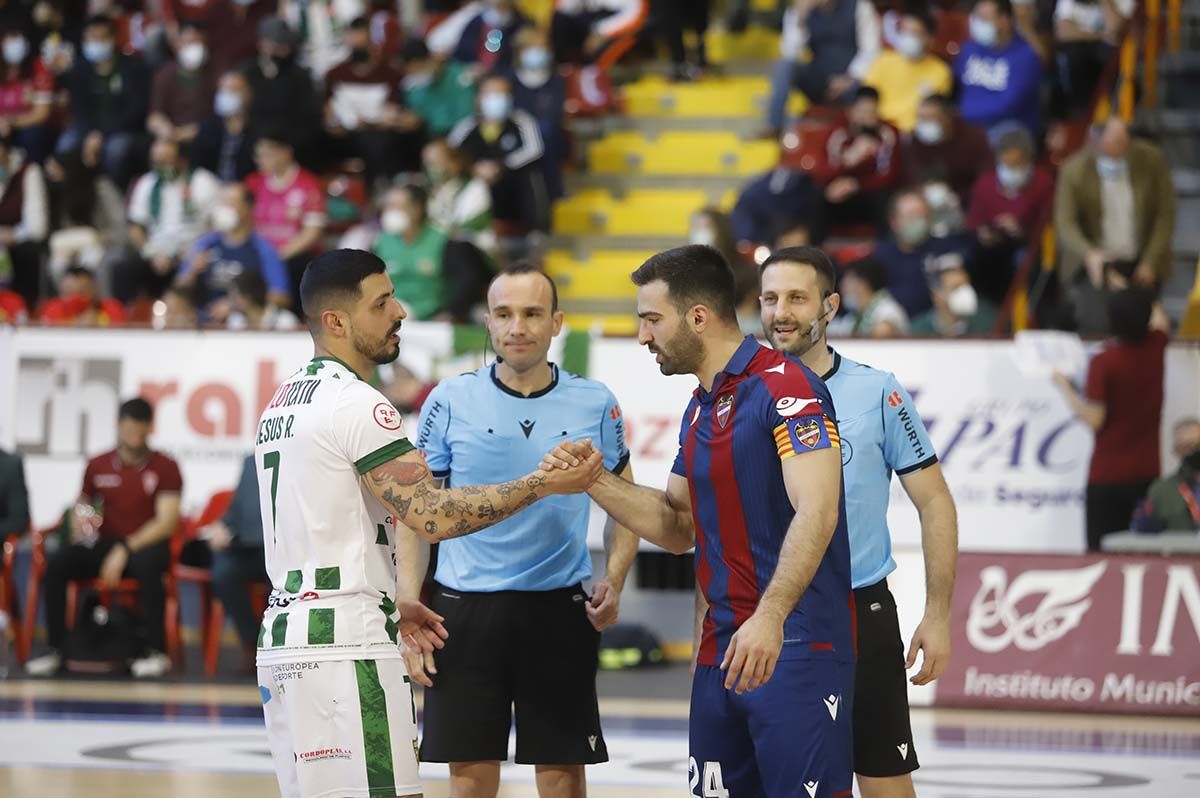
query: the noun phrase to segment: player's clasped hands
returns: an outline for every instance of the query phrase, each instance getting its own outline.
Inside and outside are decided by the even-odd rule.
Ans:
[[[578,441],[564,441],[544,456],[543,460],[539,467],[545,474],[549,486],[555,493],[579,493],[587,491],[599,477],[603,469],[603,456],[592,444],[590,439],[582,439]]]

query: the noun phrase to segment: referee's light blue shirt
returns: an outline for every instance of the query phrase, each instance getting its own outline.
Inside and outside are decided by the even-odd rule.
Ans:
[[[894,375],[853,361],[834,352],[834,362],[829,372],[822,376],[832,396],[838,415],[851,560],[852,585],[855,589],[878,583],[895,569],[887,518],[892,472],[902,475],[916,472],[937,463],[937,456],[911,397]]]
[[[601,383],[565,372],[552,365],[554,377],[549,387],[524,398],[498,381],[494,365],[440,382],[425,401],[417,426],[417,443],[435,477],[448,477],[451,486],[503,483],[536,470],[544,455],[565,439],[589,438],[603,454],[606,468],[618,472],[629,462],[621,411],[613,394]],[[585,494],[547,497],[514,516],[477,533],[440,543],[435,578],[439,583],[456,590],[475,592],[552,590],[570,586],[592,577],[591,562],[586,539],[591,501]]]

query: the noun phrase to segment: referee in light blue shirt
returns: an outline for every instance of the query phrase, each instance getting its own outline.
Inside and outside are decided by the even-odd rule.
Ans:
[[[941,676],[950,653],[949,619],[957,552],[956,510],[930,439],[910,396],[892,374],[849,360],[827,346],[825,329],[839,307],[835,266],[821,250],[807,246],[778,250],[761,264],[761,310],[764,331],[775,348],[797,357],[825,381],[836,407],[841,437],[846,506],[858,627],[858,658],[854,702],[854,763],[862,798],[909,798],[915,794],[910,773],[919,767],[911,733],[905,674],[923,650],[923,665],[911,682],[924,685]],[[885,578],[896,568],[886,518],[891,478],[894,472],[920,513],[926,574],[926,609],[905,656],[895,605]]]
[[[535,765],[541,798],[567,798],[585,793],[584,765],[607,761],[595,689],[600,631],[616,621],[620,592],[637,550],[636,536],[616,525],[607,537],[607,571],[588,598],[582,584],[593,576],[586,538],[591,499],[581,494],[548,498],[476,535],[442,542],[438,548],[432,608],[444,617],[450,639],[434,658],[433,686],[426,691],[422,761],[451,763],[451,794],[475,798],[498,793],[500,761],[507,759],[509,731],[516,710],[516,762]],[[539,270],[518,266],[501,273],[489,287],[487,324],[497,363],[440,383],[426,400],[418,420],[417,441],[434,476],[458,485],[486,484],[530,472],[562,440],[590,439],[611,471],[632,480],[620,406],[604,384],[567,373],[548,361],[548,349],[564,322],[553,281]]]

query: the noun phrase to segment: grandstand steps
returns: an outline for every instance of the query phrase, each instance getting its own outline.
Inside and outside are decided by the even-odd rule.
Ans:
[[[592,189],[606,190],[615,195],[632,190],[656,188],[699,189],[719,202],[730,192],[736,192],[746,182],[746,178],[741,176],[687,175],[616,175],[579,172],[567,175],[566,184],[569,193]]]
[[[706,117],[676,118],[647,116],[633,117],[615,115],[607,117],[575,120],[572,125],[573,132],[577,139],[590,140],[598,139],[615,132],[633,130],[639,131],[648,137],[658,137],[668,132],[693,131],[704,131],[733,133],[741,138],[749,140],[764,127],[761,117],[732,118]]]

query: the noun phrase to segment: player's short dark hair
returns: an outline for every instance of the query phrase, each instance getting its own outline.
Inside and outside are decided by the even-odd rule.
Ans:
[[[361,298],[361,282],[370,275],[385,273],[386,267],[384,261],[371,252],[353,249],[337,249],[322,254],[312,260],[305,268],[300,283],[301,306],[312,330],[319,328],[321,314],[326,310],[335,308],[343,309]]]
[[[864,86],[857,87],[853,94],[853,102],[856,103],[863,99],[869,99],[877,103],[880,101],[880,94],[878,90],[871,86]]]
[[[720,252],[714,248],[702,245],[685,245],[657,253],[645,261],[630,277],[639,288],[659,280],[667,284],[670,300],[681,313],[696,305],[705,305],[724,321],[731,324],[737,324],[735,278],[730,266]]]
[[[263,277],[256,269],[245,269],[233,278],[231,286],[255,305],[260,307],[266,305],[267,291],[267,286]]]
[[[1001,15],[1011,18],[1013,15],[1013,8],[1011,0],[974,0],[971,7],[973,11],[980,5],[986,2],[994,4]]]
[[[551,292],[551,312],[557,312],[559,308],[559,300],[557,286],[553,278],[542,269],[532,264],[524,262],[511,265],[496,274],[489,283],[488,288],[489,293],[492,285],[499,279],[506,276],[518,276],[528,274],[538,274],[548,282]]]
[[[773,264],[782,263],[792,263],[812,266],[816,273],[824,296],[835,291],[837,282],[838,272],[832,261],[826,253],[818,247],[809,246],[785,247],[776,250],[760,264],[760,274]]]
[[[1153,309],[1154,298],[1151,292],[1141,288],[1133,287],[1116,292],[1109,297],[1107,305],[1110,326],[1113,333],[1119,340],[1128,343],[1137,343],[1144,339],[1148,332],[1149,324]]]
[[[143,398],[139,397],[135,397],[124,402],[119,406],[118,420],[129,419],[143,423],[151,423],[153,419],[153,409],[149,402]]]
[[[872,257],[864,257],[849,264],[845,269],[845,274],[850,274],[864,281],[875,292],[882,290],[887,287],[888,281],[886,268],[881,262]]]

